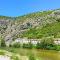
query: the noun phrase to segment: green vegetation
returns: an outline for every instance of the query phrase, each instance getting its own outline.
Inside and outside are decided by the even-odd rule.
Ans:
[[[4,55],[5,53],[2,51],[0,51],[0,55]]]
[[[2,39],[1,42],[1,47],[6,47],[6,45],[4,39]]]
[[[41,48],[41,46],[39,42],[36,44],[36,48],[39,49]]]
[[[29,60],[36,60],[35,56],[33,55],[35,54],[30,54],[29,56]]]
[[[27,44],[24,43],[22,47],[25,48],[33,49],[31,48],[33,48],[33,44],[30,42]]]
[[[37,43],[37,48],[39,49],[43,49],[52,50],[56,50],[57,49],[57,45],[55,45],[53,38],[45,38],[43,39],[42,39],[40,43]]]
[[[27,18],[35,18],[48,15],[52,13],[54,11],[51,10],[49,11],[45,11],[32,13],[25,15],[16,17],[17,21],[18,19],[23,20]]]
[[[25,43],[21,45],[20,43],[14,43],[13,45],[9,45],[10,48],[17,48],[17,49],[20,48],[24,48],[33,49],[31,48],[41,49],[56,50],[60,50],[60,45],[55,45],[53,41],[55,41],[51,38],[46,38],[48,37],[52,37],[53,36],[55,38],[60,38],[60,19],[59,14],[60,16],[59,12],[56,11],[60,10],[59,8],[58,10],[54,10],[44,11],[40,12],[32,13],[26,15],[15,17],[0,16],[0,36],[1,34],[0,39],[0,47],[3,48],[1,47],[6,47],[5,41],[8,41],[12,39],[13,42],[15,39],[27,37],[29,39],[42,39],[40,43],[38,42],[35,46],[30,42],[27,44],[25,44]],[[13,49],[10,51],[13,52],[14,51],[15,52]],[[33,57],[32,58],[33,60]]]
[[[41,29],[39,27],[38,29],[34,28],[33,28],[26,32],[21,35],[23,37],[33,38],[37,38],[37,39],[45,37],[54,36],[56,39],[57,37],[60,38],[60,22],[56,22],[58,23],[55,23],[47,25]]]
[[[0,47],[6,47],[5,41],[1,35],[0,36]]]
[[[25,58],[31,59],[32,58],[36,60],[45,60],[46,59],[47,60],[48,57],[48,60],[52,59],[52,60],[60,60],[60,57],[58,57],[60,55],[60,52],[59,51],[54,51],[54,50],[43,50],[43,49],[21,49],[21,48],[12,48],[10,47],[10,48],[5,47],[5,48],[1,48],[1,49],[7,50],[7,51],[11,52],[12,51],[12,53],[15,53],[13,54],[14,57],[14,54],[16,55],[16,54],[19,54],[20,55],[20,58],[24,58],[23,60],[26,60]],[[13,50],[13,51],[12,50]],[[27,57],[26,56],[27,56]],[[31,57],[31,58],[30,58]]]
[[[60,10],[59,9],[56,9],[56,10],[48,10],[49,11],[35,12],[35,13],[30,13],[31,14],[23,15],[23,16],[18,16],[18,17],[7,17],[7,16],[0,16],[1,26],[0,30],[2,35],[5,35],[6,38],[6,33],[8,35],[10,33],[13,35],[13,40],[14,38],[18,38],[18,37],[28,37],[28,38],[42,38],[42,37],[52,36],[53,35],[54,37],[60,37],[60,27],[59,27],[60,26],[60,18],[58,17],[58,18],[56,16],[55,13],[58,13],[54,11]],[[21,30],[29,29],[29,31],[27,30],[25,32],[20,32]],[[35,26],[36,23],[38,24]],[[3,20],[3,23],[2,23],[2,20]],[[6,24],[6,22],[9,24]],[[57,14],[57,16],[59,15]],[[8,22],[6,20],[8,20]],[[15,26],[14,28],[13,26]],[[14,33],[13,31],[15,31]],[[8,27],[8,26],[10,26]],[[8,33],[8,32],[10,32]],[[55,12],[55,13],[54,12]],[[53,14],[52,14],[53,13]],[[6,26],[5,26],[6,25]],[[3,26],[3,27],[2,27]],[[17,34],[16,34],[17,33]]]
[[[60,51],[60,45],[55,44],[54,41],[53,37],[46,37],[48,38],[43,38],[40,42],[40,44],[38,41],[36,45],[35,43],[35,45],[31,43],[32,42],[20,44],[19,42],[15,43],[14,44],[9,46],[10,47],[15,48],[19,48],[30,49],[34,48],[35,49],[42,49],[51,50],[55,50]],[[11,53],[13,51],[12,49]],[[2,47],[2,46],[1,45],[1,47]]]
[[[5,50],[1,49],[0,52],[0,54],[1,56],[10,57],[11,60],[20,60],[20,55],[18,54],[12,53],[14,52],[9,52]]]
[[[13,45],[10,45],[10,47],[20,48],[20,43],[16,43],[18,42],[14,43]]]
[[[58,45],[54,43],[54,39],[56,38],[60,38],[60,16],[59,18],[60,14],[60,9],[55,10],[44,11],[40,12],[32,13],[26,15],[15,17],[0,16],[0,48],[1,52],[0,50],[0,55],[4,55],[6,52],[6,51],[10,51],[6,53],[9,54],[11,54],[11,56],[9,55],[7,55],[11,57],[11,59],[18,60],[27,60],[27,59],[24,58],[28,58],[28,60],[45,60],[49,59],[50,60],[60,60],[60,57],[56,59],[55,57],[56,57],[60,56],[60,52],[57,56],[57,54],[53,54],[54,50],[56,52],[60,51],[60,47],[59,43]],[[19,38],[23,38],[26,37],[29,39],[41,39],[41,41],[36,43],[35,45],[31,43],[32,42],[22,44],[18,42],[17,44],[17,42],[13,44],[11,44],[10,40],[12,40],[12,42],[18,39]],[[6,46],[6,42],[10,42],[10,43],[9,47]],[[52,52],[49,53],[47,52],[46,54],[46,50],[48,51],[48,50]],[[25,59],[20,59],[17,57],[21,57]],[[45,59],[40,59],[43,57]],[[52,59],[49,58],[52,56]],[[7,50],[5,51],[3,52],[3,50]],[[11,52],[13,53],[8,53]],[[53,53],[52,51],[53,49]],[[18,54],[20,55],[17,55]]]
[[[0,15],[0,19],[5,20],[9,20],[7,19],[11,20],[14,20],[15,18],[15,17],[3,16]]]

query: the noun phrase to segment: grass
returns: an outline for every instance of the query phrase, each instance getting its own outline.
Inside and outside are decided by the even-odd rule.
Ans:
[[[16,53],[16,54],[12,52],[10,52],[4,49],[1,49],[0,51],[0,55],[10,57],[10,59],[15,60],[20,60],[20,55]]]
[[[0,55],[4,55],[5,53],[2,51],[0,51]]]

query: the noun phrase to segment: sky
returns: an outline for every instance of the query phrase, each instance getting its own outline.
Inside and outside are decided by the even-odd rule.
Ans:
[[[40,11],[48,10],[60,8],[60,0],[0,0],[0,15],[7,16],[13,16],[11,17],[20,16],[26,14],[35,12]]]

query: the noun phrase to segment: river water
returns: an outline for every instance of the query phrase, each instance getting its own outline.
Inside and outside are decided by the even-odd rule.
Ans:
[[[17,48],[8,48],[10,49],[4,48],[5,50],[19,54],[21,55],[19,56],[23,56],[24,58],[24,56],[29,58],[29,55],[35,56],[33,57],[36,58],[38,60],[60,60],[60,51],[51,50],[47,50],[37,49],[29,49]],[[25,58],[25,60],[26,60],[26,59]]]
[[[30,54],[34,55],[34,57],[39,59],[40,60],[60,60],[60,52],[58,51],[50,50],[46,50],[34,49],[21,49],[18,51],[20,55],[25,56],[29,56]]]

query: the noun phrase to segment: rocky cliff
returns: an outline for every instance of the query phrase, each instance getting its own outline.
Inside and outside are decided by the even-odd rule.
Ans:
[[[58,37],[60,37],[60,9],[55,9],[57,10],[53,10],[38,12],[29,14],[21,16],[16,17],[12,17],[0,16],[0,34],[6,41],[9,40],[13,40],[20,37],[34,38],[39,38],[48,36],[52,36],[59,35]]]

